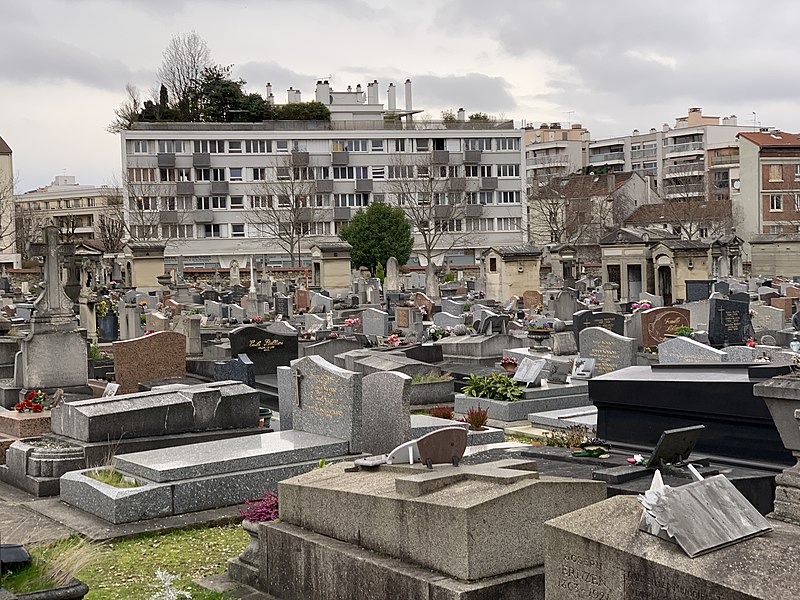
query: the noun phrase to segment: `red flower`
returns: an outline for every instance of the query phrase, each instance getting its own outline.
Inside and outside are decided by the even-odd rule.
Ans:
[[[747,340],[746,345],[749,347],[755,347],[756,345],[755,339],[751,338]]]
[[[36,395],[36,391],[32,390],[26,394],[25,399],[26,402],[30,402],[34,399]]]
[[[32,412],[36,413],[40,413],[43,412],[43,405],[38,403],[33,403],[32,406]]]
[[[15,404],[15,410],[19,412],[23,412],[25,408],[24,404],[22,402]]]

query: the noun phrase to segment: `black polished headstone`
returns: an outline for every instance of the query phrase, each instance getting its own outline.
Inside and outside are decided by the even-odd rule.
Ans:
[[[275,311],[276,315],[281,315],[285,317],[290,316],[290,311],[289,304],[290,300],[288,296],[276,295],[274,299],[275,305]]]
[[[233,330],[229,334],[232,357],[244,354],[252,361],[255,375],[276,374],[278,366],[289,366],[290,361],[298,358],[298,334],[290,334],[286,335],[267,331],[255,326],[244,326]]]
[[[705,428],[702,424],[681,428],[666,430],[663,432],[648,461],[648,467],[652,469],[659,468],[662,462],[666,464],[674,464],[686,461],[696,445]]]
[[[708,334],[711,345],[717,347],[728,345],[741,345],[747,340],[752,329],[749,314],[749,304],[728,300],[715,298],[710,300],[709,307],[709,325]]]
[[[619,335],[624,335],[624,315],[608,312],[594,312],[590,310],[582,310],[573,314],[573,329],[576,341],[578,351],[580,351],[579,335],[582,330],[591,327],[601,327],[611,331]]]
[[[748,303],[749,305],[750,299],[750,294],[747,292],[737,292],[730,295],[729,299],[733,301]]]
[[[691,302],[703,300],[707,300],[712,292],[714,280],[685,280],[686,292],[686,302]]]

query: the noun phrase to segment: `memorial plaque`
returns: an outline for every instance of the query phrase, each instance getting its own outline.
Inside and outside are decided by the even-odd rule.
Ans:
[[[284,317],[289,317],[292,315],[290,297],[283,295],[276,295],[274,299],[275,305],[275,311],[276,315],[280,315]]]
[[[743,303],[720,299],[712,299],[710,303],[709,326],[709,342],[716,347],[727,345],[741,345],[748,339],[751,329],[749,314],[749,306]]]
[[[664,430],[648,461],[648,468],[654,469],[660,467],[662,463],[667,464],[676,464],[686,461],[690,455],[703,432],[705,428],[702,424],[694,426]]]
[[[256,376],[276,373],[278,366],[288,366],[291,360],[298,358],[298,337],[296,333],[281,333],[274,331],[268,331],[255,326],[245,326],[232,330],[229,335],[232,356],[244,354],[252,361],[254,373]]]
[[[518,366],[513,376],[513,380],[525,383],[527,387],[540,387],[542,372],[547,362],[543,359],[536,359],[524,358]]]
[[[646,348],[656,347],[667,339],[667,334],[675,334],[677,327],[690,327],[690,311],[686,309],[673,306],[671,307],[653,308],[641,312],[641,324],[642,346]]]
[[[458,464],[465,452],[468,437],[466,428],[458,427],[446,427],[425,435],[416,440],[421,462],[425,464]]]
[[[595,359],[591,358],[576,358],[573,363],[573,367],[571,375],[572,379],[585,380],[591,379],[592,378],[595,366]]]
[[[567,384],[567,379],[571,372],[570,366],[570,362],[565,361],[549,360],[549,373],[547,379],[548,383]]]

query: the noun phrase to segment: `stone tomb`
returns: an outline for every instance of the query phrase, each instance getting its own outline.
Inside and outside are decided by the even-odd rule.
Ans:
[[[677,327],[690,327],[690,312],[686,309],[673,306],[671,307],[653,308],[648,310],[642,311],[640,315],[641,323],[642,347],[649,348],[655,347],[665,341],[668,334],[675,334]]]
[[[658,356],[659,364],[700,364],[726,362],[729,355],[725,352],[706,345],[684,336],[677,336],[658,345]]]
[[[736,345],[743,344],[749,337],[751,328],[748,304],[721,299],[711,299],[709,311],[709,342],[716,347],[727,345]]]
[[[253,363],[254,371],[256,376],[275,374],[279,366],[285,366],[298,357],[298,336],[296,330],[287,325],[284,333],[278,331],[274,328],[268,331],[260,327],[250,325],[237,328],[231,331],[229,337],[232,357],[245,353]]]
[[[589,327],[579,333],[582,358],[595,358],[595,376],[606,374],[635,364],[636,356],[636,339],[625,337],[600,327]]]
[[[389,327],[389,316],[386,312],[373,308],[367,308],[361,313],[362,325],[362,331],[364,335],[384,337],[388,335]]]
[[[751,319],[752,325],[755,333],[766,331],[779,331],[784,328],[785,322],[785,314],[783,310],[775,307],[764,305],[754,304],[749,306],[753,313]]]
[[[708,300],[713,288],[715,281],[713,280],[685,280],[686,294],[686,302],[691,302],[704,300]]]
[[[411,439],[410,398],[411,377],[405,374],[390,371],[366,375],[362,381],[362,407],[364,451],[370,454],[387,454],[395,448]]]
[[[127,394],[139,391],[139,383],[184,377],[186,373],[186,337],[180,333],[169,331],[164,331],[129,340],[113,342],[112,347],[114,362],[115,381],[120,385],[119,394]]]
[[[420,465],[386,465],[370,471],[346,472],[347,465],[336,465],[279,483],[281,522],[257,524],[253,533],[255,548],[229,564],[230,577],[258,588],[275,597],[317,599],[338,597],[359,600],[389,597],[398,600],[425,598],[543,598],[542,564],[546,547],[540,541],[545,520],[595,502],[606,496],[603,483],[539,476],[533,461],[506,460],[474,466],[440,465],[429,471]],[[524,552],[506,552],[509,539],[529,539]],[[335,506],[338,517],[333,520],[318,506]],[[474,534],[474,523],[492,523],[482,529],[478,540]],[[313,568],[303,558],[315,556]]]

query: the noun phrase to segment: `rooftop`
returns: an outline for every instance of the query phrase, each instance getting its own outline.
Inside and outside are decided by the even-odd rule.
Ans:
[[[543,250],[532,245],[517,245],[513,246],[493,247],[484,252],[494,251],[503,257],[535,256],[539,256],[542,254]]]
[[[737,135],[761,147],[800,147],[800,134],[794,134],[777,131],[771,133],[755,132],[742,132]]]
[[[12,154],[12,150],[11,149],[8,145],[3,139],[4,138],[0,137],[0,154]]]
[[[484,131],[491,130],[514,130],[514,120],[502,121],[442,121],[418,120],[410,122],[398,120],[383,119],[381,120],[348,120],[326,121],[304,120],[287,120],[265,121],[257,123],[222,123],[188,122],[137,122],[132,125],[133,131],[341,131],[356,131],[389,130],[395,131],[452,130]]]
[[[621,173],[590,175],[572,175],[566,181],[568,182],[563,187],[563,196],[570,198],[588,198],[602,196],[607,196],[616,191],[629,181],[634,174],[633,172],[619,172]]]

